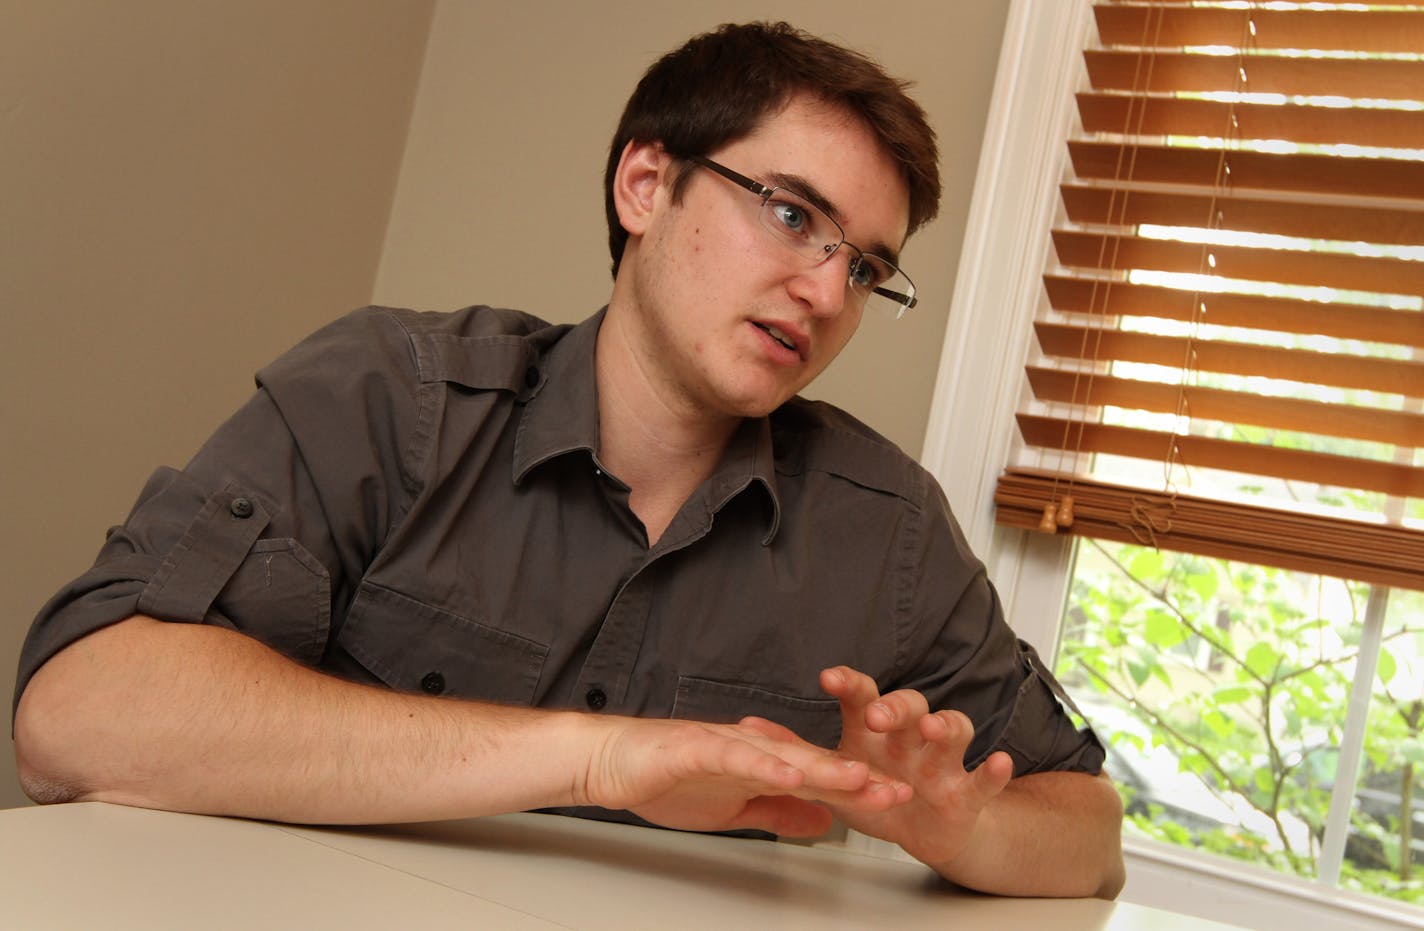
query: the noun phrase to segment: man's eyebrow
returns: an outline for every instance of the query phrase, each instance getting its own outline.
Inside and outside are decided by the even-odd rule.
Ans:
[[[831,200],[827,197],[809,180],[799,175],[780,172],[770,172],[767,176],[772,186],[793,192],[824,212],[838,223],[844,225],[843,215]],[[865,246],[850,244],[865,253],[876,255],[888,260],[893,264],[899,265],[899,251],[880,241],[875,241]]]
[[[799,175],[772,171],[769,176],[773,186],[791,191],[809,202],[833,218],[838,223],[843,223],[843,217],[838,208],[809,180]]]

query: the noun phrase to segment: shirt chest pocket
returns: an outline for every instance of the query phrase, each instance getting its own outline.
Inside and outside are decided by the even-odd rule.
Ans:
[[[834,699],[810,699],[791,696],[754,686],[727,683],[687,676],[679,676],[672,717],[713,722],[731,723],[749,715],[762,717],[787,727],[808,742],[830,749],[838,746],[841,730],[839,703]]]
[[[372,674],[394,690],[516,704],[533,704],[548,647],[532,640],[508,633],[368,582],[362,582],[336,640],[338,645]]]

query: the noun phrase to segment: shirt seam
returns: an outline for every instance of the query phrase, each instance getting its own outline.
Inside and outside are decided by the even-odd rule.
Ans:
[[[898,581],[894,610],[893,633],[895,640],[895,663],[897,675],[902,678],[907,675],[912,660],[910,653],[911,628],[913,623],[912,613],[918,577],[915,567],[923,562],[918,556],[927,537],[922,526],[926,520],[929,512],[927,508],[917,506],[908,498],[897,495],[911,511],[913,519],[905,521],[899,548],[901,560],[897,575]]]
[[[438,413],[442,383],[426,382],[421,368],[419,349],[414,334],[404,320],[392,313],[388,315],[406,337],[416,387],[413,400],[416,410],[415,423],[408,438],[401,446],[399,462],[402,489],[406,496],[394,514],[395,520],[404,520],[424,486],[422,477],[428,464]]]

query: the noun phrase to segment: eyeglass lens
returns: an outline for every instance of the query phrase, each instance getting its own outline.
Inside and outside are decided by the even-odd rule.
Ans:
[[[861,253],[844,241],[842,228],[820,209],[786,190],[777,188],[771,191],[764,199],[760,214],[763,225],[780,240],[811,261],[821,262],[843,245],[853,253],[849,266],[848,288],[870,307],[896,317],[915,304],[914,287],[909,278],[893,264],[877,256]]]

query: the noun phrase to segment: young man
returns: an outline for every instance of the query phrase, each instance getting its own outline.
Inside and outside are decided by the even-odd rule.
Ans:
[[[817,835],[838,815],[851,827],[894,842],[957,883],[1004,894],[1114,895],[1122,883],[1118,797],[1099,772],[1103,750],[1067,720],[1034,653],[1014,638],[932,479],[904,455],[842,412],[795,398],[850,340],[867,305],[911,306],[915,290],[896,260],[907,235],[934,214],[939,188],[933,134],[900,85],[862,57],[784,26],[747,25],[697,37],[653,66],[633,94],[614,140],[606,183],[615,283],[607,309],[572,329],[485,307],[444,315],[370,308],[328,326],[259,374],[259,391],[181,471],[159,470],[93,566],[41,611],[22,654],[14,729],[23,785],[36,800],[99,799],[144,806],[311,822],[415,821],[545,807],[687,828]]]

